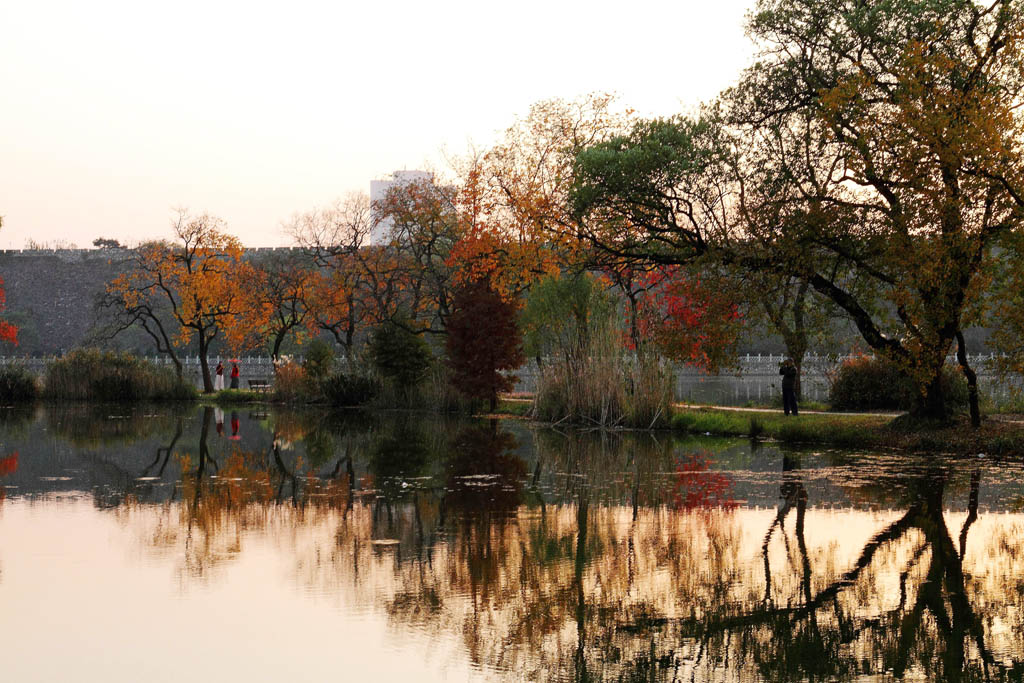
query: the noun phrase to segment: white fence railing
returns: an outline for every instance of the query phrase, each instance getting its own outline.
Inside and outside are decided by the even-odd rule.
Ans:
[[[773,368],[777,374],[778,365],[788,357],[784,354],[742,354],[737,359],[737,369],[741,374],[761,368]],[[851,354],[821,354],[809,353],[803,359],[802,366],[805,371],[812,373],[863,356]],[[59,357],[0,356],[0,365],[19,364],[31,369],[42,369]],[[239,367],[266,369],[271,375],[273,370],[273,358],[260,356],[237,357]],[[998,354],[968,354],[969,363],[978,370],[990,369]],[[173,365],[172,359],[165,355],[158,356],[142,356],[143,360],[159,365]],[[196,356],[180,356],[179,361],[186,367],[201,367],[200,358]],[[219,362],[227,363],[236,357],[230,356],[211,356],[208,361],[211,368]],[[677,370],[706,375],[701,369],[679,366]],[[958,363],[954,355],[946,359],[952,364]],[[298,356],[291,359],[295,362],[301,363],[304,359]],[[534,364],[531,360],[523,369],[527,370]],[[735,371],[725,370],[723,374],[734,374]]]
[[[787,356],[779,354],[745,354],[738,357],[736,367],[727,369],[718,374],[709,374],[698,368],[679,365],[674,368],[676,397],[680,400],[690,400],[713,403],[761,400],[778,393],[779,365]],[[804,392],[807,398],[824,401],[828,394],[829,374],[843,362],[859,356],[841,355],[807,354],[802,362]],[[242,389],[248,387],[248,380],[274,381],[274,366],[271,357],[247,356],[238,358]],[[990,392],[1004,394],[1009,384],[994,374],[993,361],[998,357],[994,354],[971,354],[968,359]],[[0,356],[0,365],[21,364],[37,375],[42,375],[55,357],[43,358]],[[531,392],[535,390],[539,373],[535,362],[531,360],[517,371],[517,391]],[[200,359],[196,356],[180,357],[185,376],[199,388],[202,384]],[[230,372],[229,356],[214,356],[209,359],[211,374],[218,361],[225,362],[227,377]],[[144,359],[160,366],[173,366],[172,360],[165,356],[149,356]],[[294,361],[302,363],[302,357],[294,357]]]
[[[242,388],[247,387],[248,380],[272,380],[274,373],[274,366],[271,357],[247,356],[248,357],[237,357]],[[47,367],[58,357],[30,357],[0,356],[0,366],[15,364],[20,365],[37,375],[43,375]],[[200,387],[202,379],[200,358],[196,355],[179,357],[183,367],[183,375]],[[225,382],[229,382],[230,361],[234,356],[211,356],[207,361],[212,375],[219,360],[225,363]],[[146,356],[141,358],[156,365],[173,367],[173,361],[168,356]],[[294,360],[301,362],[301,357]]]

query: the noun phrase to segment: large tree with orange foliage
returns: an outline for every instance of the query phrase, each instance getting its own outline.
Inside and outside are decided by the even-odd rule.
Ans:
[[[434,180],[408,182],[394,185],[373,208],[376,220],[388,222],[390,227],[383,253],[387,259],[387,281],[399,294],[387,316],[391,320],[406,320],[415,326],[417,331],[443,333],[452,305],[453,290],[456,285],[452,265],[452,251],[462,235],[463,227],[459,219],[458,188]]]
[[[543,276],[555,274],[561,267],[587,260],[576,237],[576,217],[571,213],[568,201],[576,152],[623,130],[630,119],[630,112],[615,112],[613,99],[610,95],[595,94],[571,101],[556,99],[539,102],[532,106],[527,116],[513,123],[498,143],[484,153],[465,162],[461,171],[461,188],[457,198],[460,224],[459,239],[453,248],[450,264],[454,269],[457,283],[471,282],[486,276],[500,294],[507,298],[520,293]]]
[[[258,305],[249,309],[256,319],[251,322],[256,326],[263,324],[259,334],[268,338],[272,357],[276,360],[279,356],[282,345],[289,334],[296,335],[300,342],[311,318],[310,300],[314,293],[317,273],[310,267],[309,262],[298,253],[275,253],[255,263],[251,272],[253,279],[247,286],[251,288],[249,295]]]
[[[150,242],[135,249],[125,272],[108,284],[108,292],[116,297],[130,311],[145,307],[155,326],[157,322],[170,348],[196,343],[202,371],[204,392],[213,392],[213,383],[207,358],[210,345],[216,338],[223,337],[232,348],[239,349],[251,341],[253,335],[266,321],[270,309],[257,298],[251,285],[255,278],[254,269],[243,257],[243,249],[238,239],[225,233],[223,221],[205,214],[194,216],[180,210],[173,225],[176,242]]]
[[[296,241],[309,255],[317,268],[311,279],[307,301],[310,313],[307,324],[311,329],[328,331],[345,349],[347,359],[353,357],[357,340],[370,328],[392,318],[400,309],[408,288],[406,284],[410,270],[392,247],[370,244],[370,235],[377,222],[366,194],[353,193],[325,208],[319,208],[294,216],[287,226]]]

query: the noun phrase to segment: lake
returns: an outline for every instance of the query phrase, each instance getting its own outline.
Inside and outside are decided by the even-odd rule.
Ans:
[[[12,681],[347,680],[404,681],[635,681],[1020,680],[1024,673],[1024,470],[1018,462],[791,447],[736,440],[633,432],[607,433],[540,428],[518,420],[465,420],[398,412],[377,413],[82,405],[0,410],[0,629],[3,679]]]

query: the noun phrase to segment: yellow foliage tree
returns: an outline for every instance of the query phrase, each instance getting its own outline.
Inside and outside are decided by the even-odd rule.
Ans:
[[[207,357],[210,345],[216,338],[223,337],[232,349],[242,349],[265,323],[271,309],[257,299],[252,284],[256,278],[254,267],[243,258],[243,249],[238,239],[225,233],[223,220],[205,214],[193,216],[181,209],[173,225],[176,241],[148,243],[137,248],[127,270],[108,285],[108,292],[117,296],[127,309],[137,308],[143,301],[158,304],[157,310],[174,328],[170,333],[171,342],[180,347],[196,342],[205,393],[214,391]]]

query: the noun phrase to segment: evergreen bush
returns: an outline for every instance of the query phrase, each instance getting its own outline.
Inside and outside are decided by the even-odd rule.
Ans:
[[[304,361],[302,366],[308,377],[315,381],[323,379],[330,375],[334,362],[335,354],[331,344],[319,338],[311,341],[306,349]]]
[[[0,370],[0,401],[7,404],[32,401],[37,397],[38,389],[35,376],[26,368],[21,365],[5,365]]]
[[[419,384],[425,377],[431,365],[432,355],[429,347],[423,338],[397,323],[389,321],[378,327],[372,336],[370,344],[370,352],[374,365],[382,377],[390,380],[402,391],[408,390]]]

